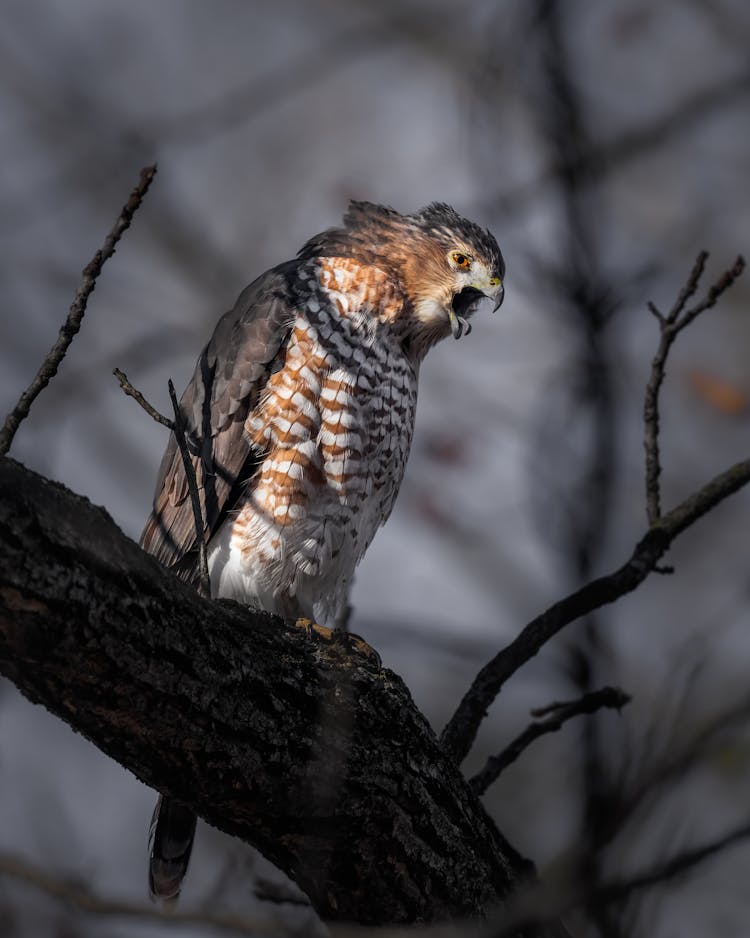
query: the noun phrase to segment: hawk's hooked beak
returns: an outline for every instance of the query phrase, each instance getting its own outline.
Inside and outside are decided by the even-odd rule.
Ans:
[[[456,340],[470,333],[471,327],[467,317],[475,311],[479,301],[485,297],[494,301],[493,313],[497,311],[504,299],[504,287],[499,277],[494,277],[486,282],[466,287],[454,296],[449,311],[449,319],[452,335]]]
[[[498,310],[502,303],[504,298],[504,287],[502,282],[497,278],[492,278],[500,281],[495,285],[491,293],[490,291],[484,294],[494,301],[493,314]]]

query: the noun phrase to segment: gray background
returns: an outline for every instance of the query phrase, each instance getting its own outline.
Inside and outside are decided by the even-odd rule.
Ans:
[[[448,2],[113,0],[3,0],[0,36],[0,408],[9,410],[53,341],[86,263],[100,244],[145,162],[159,161],[152,191],[98,283],[81,332],[57,377],[19,432],[11,455],[103,505],[130,536],[139,536],[166,436],[118,388],[111,369],[119,366],[158,408],[167,409],[166,379],[183,386],[213,325],[244,285],[269,266],[291,257],[310,235],[338,221],[350,197],[381,201],[407,212],[437,198],[493,230],[507,259],[506,303],[495,318],[481,310],[468,340],[436,347],[424,365],[414,448],[397,508],[359,569],[353,625],[403,677],[438,730],[480,665],[536,613],[587,578],[622,562],[645,529],[640,408],[657,331],[645,301],[669,307],[701,247],[711,251],[706,285],[748,247],[750,196],[750,9],[739,0],[556,4],[557,53],[543,2]],[[651,791],[599,858],[597,876],[625,875],[730,829],[748,817],[748,493],[741,493],[685,535],[670,557],[677,575],[653,578],[637,593],[557,639],[511,683],[492,711],[469,769],[524,727],[531,707],[579,694],[586,684],[618,683],[635,698],[621,716],[598,716],[593,736],[577,724],[541,741],[493,787],[487,803],[507,836],[547,874],[566,865],[592,830],[592,785],[617,800],[651,778]],[[60,877],[76,877],[103,896],[145,903],[145,835],[154,794],[4,682],[0,687],[0,851],[21,855]],[[663,401],[664,493],[667,507],[747,452],[750,336],[747,279],[682,337],[671,361]],[[749,848],[740,846],[679,882],[575,923],[581,935],[747,935]],[[180,908],[228,910],[311,928],[307,914],[254,900],[254,876],[282,880],[248,849],[203,826]],[[167,933],[157,924],[83,915],[6,876],[0,878],[0,918],[8,935],[143,935]],[[665,784],[652,779],[673,762],[679,767]]]

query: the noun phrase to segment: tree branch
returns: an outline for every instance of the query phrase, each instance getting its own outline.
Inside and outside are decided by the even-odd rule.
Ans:
[[[129,381],[126,374],[116,367],[113,372],[125,394],[133,398],[152,419],[169,429],[174,433],[185,471],[193,515],[196,540],[198,551],[198,592],[208,599],[211,595],[211,591],[207,557],[206,528],[200,495],[203,491],[202,466],[200,459],[193,463],[185,434],[185,423],[171,379],[167,383],[175,420],[168,419],[153,407],[143,395]]]
[[[154,408],[146,399],[141,392],[136,389],[128,379],[126,374],[116,367],[113,372],[119,383],[121,388],[126,395],[132,397],[152,419],[168,429],[174,431],[174,421],[166,417]]]
[[[512,890],[525,872],[450,758],[446,756],[400,679],[382,667],[365,642],[315,626],[309,631],[228,602],[203,599],[124,536],[103,510],[5,457],[0,464],[0,558],[0,669],[30,700],[43,704],[149,785],[185,803],[212,824],[255,845],[304,889],[318,912],[328,918],[378,923],[477,916]]]
[[[477,795],[482,795],[509,765],[516,761],[531,743],[540,736],[560,730],[565,722],[578,715],[591,714],[602,708],[611,708],[619,710],[630,701],[630,697],[618,688],[605,687],[596,691],[590,692],[571,702],[551,704],[540,710],[532,711],[532,715],[543,718],[534,721],[502,751],[497,755],[490,757],[481,771],[469,780],[469,784]]]
[[[685,304],[696,291],[709,254],[703,250],[698,256],[688,278],[669,313],[665,317],[652,302],[647,305],[658,321],[660,330],[660,341],[653,361],[644,399],[644,446],[646,457],[646,491],[647,513],[649,524],[654,524],[661,516],[659,477],[661,473],[659,450],[659,394],[665,375],[666,361],[673,342],[679,333],[704,311],[714,306],[721,294],[728,289],[741,274],[745,266],[744,258],[738,256],[734,264],[709,290],[704,298],[692,308],[685,312]]]
[[[593,899],[606,905],[617,902],[621,902],[637,892],[668,881],[688,872],[712,857],[750,837],[750,822],[746,822],[724,835],[698,847],[690,848],[646,870],[616,879],[606,881],[596,888],[593,894],[574,882],[561,883],[551,889],[543,885],[532,888],[516,902],[512,903],[509,912],[500,919],[499,927],[489,929],[482,938],[513,938],[521,930],[532,928],[542,928],[546,922],[554,922],[567,912]]]
[[[245,919],[235,915],[223,915],[197,911],[184,911],[169,907],[161,908],[107,898],[98,895],[77,881],[52,875],[26,860],[8,853],[0,853],[0,876],[14,879],[24,883],[85,913],[103,917],[130,919],[183,929],[187,926],[207,927],[237,934],[256,936],[267,935],[284,935],[288,933],[276,923]]]
[[[658,395],[670,346],[677,334],[705,310],[713,306],[724,291],[729,288],[744,270],[745,262],[739,255],[734,264],[709,290],[703,300],[687,311],[684,306],[696,290],[708,255],[703,251],[698,257],[689,278],[668,315],[664,316],[652,303],[648,305],[660,323],[661,338],[647,388],[644,409],[648,513],[651,527],[637,545],[630,559],[616,571],[593,581],[556,603],[526,626],[516,638],[496,655],[479,673],[441,734],[441,745],[460,763],[468,754],[487,709],[500,692],[506,680],[541,649],[544,644],[565,626],[635,589],[652,571],[659,570],[658,563],[675,538],[704,514],[750,481],[750,459],[740,462],[716,477],[665,516],[661,516],[659,504]]]
[[[636,546],[629,560],[612,573],[592,581],[553,605],[530,622],[513,641],[498,653],[479,673],[440,737],[444,749],[460,763],[468,754],[487,709],[499,694],[505,682],[524,664],[539,652],[543,645],[568,624],[636,589],[653,570],[676,538],[706,513],[750,482],[750,458],[739,462],[714,478],[653,525]]]
[[[141,170],[140,179],[103,244],[83,271],[83,278],[55,343],[49,352],[32,382],[22,394],[12,411],[7,415],[0,433],[0,457],[8,452],[20,424],[26,418],[35,399],[54,377],[73,339],[80,329],[89,299],[104,264],[114,253],[116,245],[129,226],[155,175],[157,167],[153,165]]]

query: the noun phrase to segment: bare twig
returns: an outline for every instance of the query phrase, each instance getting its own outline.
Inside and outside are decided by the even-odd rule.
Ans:
[[[490,757],[481,771],[469,780],[469,784],[478,795],[482,795],[507,767],[515,761],[533,741],[543,735],[560,730],[565,722],[578,715],[589,714],[603,708],[610,708],[619,710],[630,701],[630,697],[618,688],[605,687],[596,691],[586,693],[577,700],[563,703],[554,703],[538,710],[532,711],[532,715],[543,718],[534,721],[502,751],[497,755]]]
[[[174,433],[181,456],[187,480],[194,520],[196,540],[198,548],[198,567],[199,577],[198,590],[201,595],[210,598],[210,580],[207,561],[206,528],[200,497],[203,490],[202,465],[200,458],[195,464],[190,454],[185,433],[184,417],[176,397],[173,383],[170,379],[168,383],[170,397],[176,419],[170,420],[154,408],[146,399],[130,382],[124,372],[116,368],[113,372],[125,394],[132,397],[148,415]]]
[[[103,916],[141,920],[179,928],[187,926],[199,926],[210,927],[244,935],[275,934],[286,934],[279,926],[267,921],[250,921],[234,915],[218,915],[207,912],[193,911],[178,911],[172,908],[161,908],[100,897],[77,881],[51,875],[26,860],[8,853],[0,854],[0,875],[15,879],[33,887],[86,913]]]
[[[594,894],[577,882],[564,882],[550,887],[542,886],[533,888],[509,904],[508,912],[503,916],[498,926],[488,928],[482,938],[510,938],[522,931],[556,921],[561,915],[593,899],[602,904],[620,903],[634,893],[678,877],[726,849],[750,837],[750,822],[746,822],[728,833],[704,845],[686,850],[642,872],[605,882],[597,887]]]
[[[636,890],[646,888],[676,877],[686,872],[727,848],[750,836],[750,821],[705,845],[687,850],[641,873],[607,883],[601,888],[601,898],[607,902],[620,901]]]
[[[170,378],[168,384],[169,392],[175,416],[173,430],[181,455],[186,476],[194,519],[196,538],[198,550],[199,594],[210,599],[210,579],[208,570],[206,540],[206,528],[199,494],[202,487],[202,478],[198,480],[198,474],[201,470],[200,457],[196,466],[191,458],[184,430],[184,417],[177,399],[173,383]]]
[[[684,783],[690,772],[704,766],[714,747],[721,746],[723,736],[733,724],[740,728],[744,727],[750,714],[750,696],[746,696],[732,706],[722,710],[701,727],[675,751],[672,747],[660,756],[654,756],[654,746],[650,747],[642,759],[643,767],[639,776],[627,787],[623,787],[602,831],[601,844],[611,843],[637,811],[649,811],[649,802],[658,804],[658,793],[677,780]],[[643,747],[649,744],[648,737]]]
[[[470,749],[485,713],[508,679],[566,625],[636,589],[651,572],[676,538],[706,513],[750,481],[750,458],[739,462],[715,477],[702,488],[686,499],[652,526],[636,546],[629,560],[612,573],[592,581],[553,605],[529,623],[511,643],[503,649],[481,670],[442,733],[442,744],[458,761],[462,761]]]
[[[48,353],[35,377],[6,418],[0,434],[0,455],[6,454],[21,423],[27,416],[35,399],[54,377],[73,339],[80,329],[90,295],[93,291],[104,264],[113,254],[117,243],[129,226],[149,187],[156,172],[156,164],[141,170],[139,181],[122,210],[115,224],[105,239],[104,243],[83,271],[83,278],[55,343]]]
[[[658,521],[661,515],[659,478],[661,473],[659,446],[659,392],[665,376],[665,365],[672,344],[679,333],[704,311],[714,306],[717,300],[741,274],[745,266],[744,258],[738,256],[734,264],[716,283],[712,285],[703,299],[690,309],[685,310],[686,302],[695,294],[709,254],[703,250],[698,256],[687,280],[669,313],[665,316],[651,301],[647,306],[659,323],[660,339],[656,354],[652,362],[650,377],[646,389],[644,404],[644,445],[646,457],[646,498],[648,522],[652,525]]]
[[[174,422],[163,415],[152,406],[145,398],[129,381],[126,374],[116,367],[112,372],[117,379],[121,387],[126,396],[131,396],[152,419],[169,429],[174,431],[175,426]]]

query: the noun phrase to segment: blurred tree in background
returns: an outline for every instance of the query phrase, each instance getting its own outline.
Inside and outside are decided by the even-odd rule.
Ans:
[[[507,300],[497,318],[477,316],[469,341],[439,345],[424,366],[414,448],[398,506],[359,570],[352,625],[405,681],[436,730],[444,725],[477,670],[531,618],[562,595],[619,564],[646,527],[642,442],[642,396],[658,334],[646,300],[668,309],[699,250],[709,249],[708,283],[745,249],[750,228],[749,11],[739,0],[599,3],[561,2],[244,2],[6,0],[0,42],[0,226],[2,283],[0,403],[9,410],[53,340],[86,261],[107,229],[141,166],[158,159],[161,176],[92,297],[84,330],[15,442],[13,456],[105,506],[125,532],[136,537],[146,516],[165,434],[122,395],[110,372],[120,366],[163,412],[167,377],[182,387],[214,322],[256,274],[294,254],[308,236],[338,221],[350,197],[390,203],[403,212],[442,199],[494,231],[508,263]],[[574,866],[591,897],[569,922],[575,935],[745,935],[750,912],[744,873],[750,846],[742,842],[678,879],[603,902],[596,890],[747,825],[749,621],[747,555],[747,492],[710,515],[669,554],[676,575],[651,578],[637,593],[571,627],[513,679],[484,725],[465,769],[470,776],[527,725],[529,709],[615,683],[633,698],[624,712],[583,717],[535,743],[488,791],[485,802],[501,829],[546,879]],[[0,687],[0,849],[4,858],[26,858],[57,880],[77,879],[112,901],[144,901],[144,844],[152,792],[4,681]],[[745,453],[750,409],[748,283],[742,281],[680,338],[662,397],[663,501],[669,508]],[[307,933],[313,926],[309,910],[267,900],[292,888],[250,849],[204,826],[180,909],[216,909]],[[33,888],[7,866],[0,880],[0,922],[8,936],[163,934],[165,925],[87,913]],[[182,934],[208,934],[200,923],[184,924]]]

